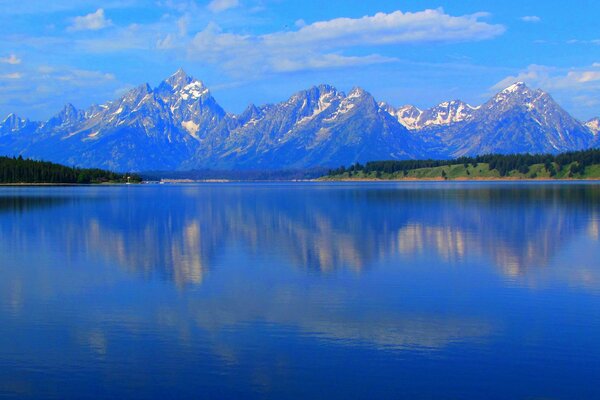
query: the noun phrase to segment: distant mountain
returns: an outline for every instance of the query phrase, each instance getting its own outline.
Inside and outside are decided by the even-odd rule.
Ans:
[[[219,106],[202,83],[188,76],[180,69],[155,89],[145,84],[131,90],[117,100],[98,106],[93,106],[85,112],[77,110],[70,105],[33,132],[29,132],[27,142],[21,140],[11,149],[3,149],[3,154],[17,154],[59,162],[68,165],[101,167],[116,170],[170,170],[177,169],[194,155],[201,141],[210,141],[221,132],[227,132],[224,110]]]
[[[14,114],[9,114],[0,124],[0,136],[11,135],[19,135],[31,132],[37,129],[39,125],[39,123],[29,121],[28,119],[23,119]]]
[[[154,88],[145,84],[132,89],[116,100],[81,111],[69,104],[46,122],[33,122],[10,114],[0,125],[0,154],[19,155],[77,166],[136,171],[202,169],[291,169],[319,167],[334,167],[373,160],[394,159],[442,158],[486,153],[541,152],[558,152],[583,149],[598,144],[598,118],[583,124],[569,115],[547,94],[518,83],[503,90],[482,106],[474,107],[458,100],[444,102],[426,111],[408,105],[397,109],[385,103],[379,103],[366,91],[358,87],[346,94],[328,85],[321,85],[296,93],[285,102],[259,106],[251,105],[239,115],[225,113],[203,83],[179,70]]]
[[[564,110],[545,92],[528,88],[524,83],[518,82],[501,91],[484,104],[476,108],[470,107],[463,115],[464,119],[447,124],[432,124],[425,126],[418,132],[429,144],[432,150],[442,155],[456,157],[464,155],[474,155],[492,153],[508,154],[513,153],[555,153],[585,149],[591,146],[594,138],[589,128],[571,116]],[[464,106],[460,109],[465,110]]]
[[[425,155],[418,140],[392,116],[380,108],[372,95],[359,88],[355,88],[347,95],[330,86],[322,85],[295,94],[288,101],[273,105],[258,107],[252,105],[239,116],[232,116],[231,133],[214,159],[205,160],[199,152],[192,166],[204,166],[213,165],[224,168],[302,168],[318,166],[337,166],[358,161],[365,162],[374,158],[409,158]]]

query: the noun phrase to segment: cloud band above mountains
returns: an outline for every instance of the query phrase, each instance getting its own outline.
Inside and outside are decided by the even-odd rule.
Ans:
[[[371,64],[394,61],[394,58],[373,54],[349,56],[340,52],[364,46],[387,46],[405,44],[434,43],[451,43],[491,39],[504,33],[506,27],[480,21],[488,14],[480,13],[462,16],[452,16],[446,13],[440,8],[411,13],[398,11],[387,14],[383,13],[357,18],[338,18],[305,25],[296,30],[274,32],[261,35],[245,35],[225,32],[218,25],[211,23],[203,30],[195,34],[189,42],[163,41],[164,48],[185,46],[189,57],[223,65],[228,71],[245,73],[252,72],[280,72]]]

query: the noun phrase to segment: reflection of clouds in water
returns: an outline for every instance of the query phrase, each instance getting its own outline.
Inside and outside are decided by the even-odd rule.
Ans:
[[[441,359],[465,348],[483,352],[504,348],[505,340],[521,340],[520,334],[538,333],[542,323],[554,322],[554,315],[539,314],[536,301],[523,305],[525,315],[511,315],[516,300],[534,297],[562,307],[563,297],[551,297],[556,292],[515,291],[516,299],[506,294],[517,285],[532,289],[548,284],[575,287],[572,299],[584,297],[579,291],[600,289],[597,196],[557,191],[518,196],[516,200],[493,191],[334,190],[247,188],[225,186],[173,187],[160,191],[136,187],[124,196],[118,187],[106,201],[65,201],[51,209],[19,205],[22,212],[0,211],[0,253],[14,255],[16,268],[0,266],[1,327],[15,338],[23,332],[31,334],[6,353],[9,363],[24,365],[35,357],[40,371],[58,365],[67,369],[79,361],[104,383],[126,380],[134,390],[156,375],[167,381],[206,375],[217,381],[233,371],[243,371],[234,382],[244,384],[244,379],[266,393],[278,386],[295,367],[308,365],[323,354],[349,355],[359,362],[365,353],[405,360]],[[49,334],[40,347],[32,347],[40,326],[48,327]],[[488,272],[496,270],[506,278],[500,279]],[[149,282],[139,276],[161,278]]]
[[[9,298],[10,296],[9,302],[11,314],[16,315],[20,314],[23,306],[23,288],[21,280],[17,279],[13,280],[9,290]]]
[[[360,321],[348,321],[322,320],[313,325],[303,327],[306,331],[313,332],[318,337],[350,342],[351,344],[362,343],[382,349],[426,349],[433,350],[442,348],[454,342],[472,341],[474,339],[489,336],[493,330],[491,324],[475,320],[462,319],[441,319],[437,317],[428,318],[421,316],[399,319]]]
[[[87,334],[87,344],[94,353],[100,357],[104,357],[107,354],[108,346],[106,334],[100,329],[96,328]]]
[[[587,233],[590,238],[596,241],[600,240],[600,215],[599,215],[595,213],[591,216],[590,221],[587,229]]]
[[[321,287],[304,290],[281,283],[260,284],[244,289],[242,281],[230,285],[216,297],[190,300],[186,308],[190,312],[184,316],[163,308],[160,313],[163,326],[181,331],[190,332],[198,328],[205,332],[212,342],[212,346],[217,355],[227,362],[236,362],[238,356],[221,341],[221,335],[226,332],[238,330],[249,324],[261,324],[285,327],[286,334],[292,333],[321,340],[330,340],[342,346],[369,346],[382,350],[438,350],[453,343],[483,339],[498,329],[489,321],[472,317],[427,315],[392,306],[377,306],[377,295],[371,299],[357,300],[350,291],[328,287]]]

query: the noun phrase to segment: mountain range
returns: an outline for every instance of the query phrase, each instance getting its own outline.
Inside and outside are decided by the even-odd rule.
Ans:
[[[30,121],[11,114],[0,123],[0,155],[17,155],[75,166],[107,168],[120,171],[215,169],[299,169],[315,167],[330,167],[374,160],[397,159],[445,158],[492,153],[556,153],[600,146],[600,118],[581,123],[565,111],[546,92],[531,89],[521,82],[511,85],[480,106],[472,106],[458,100],[447,101],[425,111],[410,105],[397,108],[374,99],[372,95],[358,87],[346,94],[329,85],[320,85],[297,93],[284,102],[259,106],[251,105],[240,114],[227,113],[215,100],[206,86],[180,69],[153,89],[146,83],[131,90],[118,99],[82,111],[69,104],[46,122]]]

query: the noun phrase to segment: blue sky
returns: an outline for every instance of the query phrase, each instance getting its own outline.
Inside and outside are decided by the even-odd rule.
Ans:
[[[364,87],[378,99],[397,106],[411,103],[423,108],[451,99],[461,99],[475,105],[480,104],[496,91],[518,80],[548,91],[569,111],[582,120],[600,115],[600,2],[575,0],[569,2],[529,1],[434,1],[242,0],[130,0],[28,1],[0,0],[0,116],[12,112],[34,119],[46,119],[69,102],[80,108],[113,99],[133,87],[145,82],[155,85],[181,67],[208,85],[217,101],[228,111],[240,112],[250,103],[261,104],[285,100],[295,92],[320,83],[329,83],[346,92],[355,86]]]

